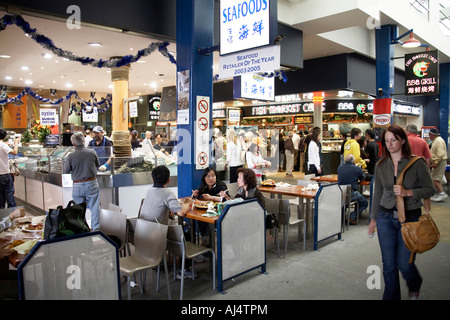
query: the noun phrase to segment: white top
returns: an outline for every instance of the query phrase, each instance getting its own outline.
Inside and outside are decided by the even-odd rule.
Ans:
[[[256,155],[249,151],[246,154],[246,160],[247,166],[248,168],[253,170],[254,171],[256,176],[261,176],[262,174],[262,172],[260,168],[256,168],[256,165],[261,163],[265,164],[266,162],[260,155],[258,152]]]
[[[294,132],[292,139],[292,141],[294,145],[294,149],[297,150],[299,149],[299,144],[301,139],[299,135],[295,133]]]
[[[240,148],[233,142],[228,142],[227,147],[226,153],[227,155],[227,162],[228,166],[233,167],[239,166],[243,164],[241,160],[240,153]]]
[[[316,169],[319,169],[320,167],[320,161],[319,148],[316,142],[312,140],[311,140],[308,147],[308,166],[313,165],[315,165]]]
[[[10,148],[5,142],[1,141],[0,142],[0,174],[6,174],[10,173],[9,163],[9,159],[8,155],[13,149]]]

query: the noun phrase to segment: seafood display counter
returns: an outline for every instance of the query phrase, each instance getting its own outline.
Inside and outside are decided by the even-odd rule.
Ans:
[[[20,170],[20,175],[15,177],[15,196],[18,201],[30,206],[39,211],[45,212],[60,205],[66,206],[72,198],[72,192],[73,182],[70,174],[63,174],[64,162],[68,155],[75,150],[74,147],[66,147],[48,148],[36,146],[34,147],[19,147],[19,156],[16,160]],[[169,187],[177,194],[177,171],[176,158],[161,154],[155,154],[149,155],[140,151],[132,153],[132,157],[122,158],[111,157],[111,170],[97,172],[97,178],[100,189],[100,198],[101,208],[107,208],[110,202],[120,206],[129,217],[136,217],[139,209],[141,200],[145,195],[148,189],[153,183],[151,171],[156,164],[164,164],[169,168],[171,175]]]

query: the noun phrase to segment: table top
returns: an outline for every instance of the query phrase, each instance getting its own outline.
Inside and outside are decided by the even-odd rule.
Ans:
[[[338,175],[336,174],[333,174],[329,175],[324,175],[310,178],[310,180],[318,182],[324,182],[337,183],[338,181]],[[370,185],[371,182],[369,181],[362,181],[361,180],[360,185]]]
[[[207,209],[200,209],[198,208],[193,204],[189,209],[184,217],[187,218],[195,220],[213,224],[218,220],[219,216],[215,216],[211,217],[203,216],[201,215],[206,213]],[[184,199],[186,198],[180,198],[180,200]]]
[[[315,190],[308,190],[303,186],[287,185],[284,185],[280,186],[258,186],[261,192],[265,192],[273,194],[277,194],[291,196],[313,199],[316,195],[317,191]]]

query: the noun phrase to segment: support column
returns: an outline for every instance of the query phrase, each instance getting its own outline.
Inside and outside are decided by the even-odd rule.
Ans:
[[[448,149],[449,125],[449,119],[450,97],[450,63],[444,63],[439,65],[439,87],[439,128],[441,136],[446,143]]]
[[[190,196],[195,189],[200,185],[202,170],[196,170],[195,147],[195,133],[197,110],[196,102],[197,96],[210,97],[210,119],[212,119],[212,112],[213,74],[212,70],[213,60],[213,54],[198,54],[198,48],[209,48],[214,46],[214,5],[215,1],[207,0],[177,0],[177,6],[176,10],[177,20],[176,32],[177,46],[177,72],[189,70],[189,117],[186,124],[177,123],[178,147],[179,154],[178,161],[178,197]],[[209,131],[212,127],[211,122],[209,125]],[[207,162],[211,163],[210,158]]]
[[[111,68],[111,79],[113,84],[112,97],[112,127],[111,140],[113,143],[115,156],[114,165],[117,170],[127,160],[122,158],[131,156],[131,143],[129,137],[128,124],[129,120],[128,109],[123,107],[123,101],[128,98],[128,85],[130,64],[124,66]]]

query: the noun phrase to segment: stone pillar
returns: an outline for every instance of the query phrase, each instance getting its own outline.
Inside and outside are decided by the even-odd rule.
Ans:
[[[111,79],[113,84],[112,97],[112,127],[111,140],[114,146],[114,152],[115,156],[114,161],[114,167],[117,169],[126,162],[126,157],[131,157],[131,144],[129,136],[128,125],[129,119],[128,108],[124,112],[123,103],[124,99],[128,99],[128,85],[130,64],[119,67],[115,67],[111,69]]]

